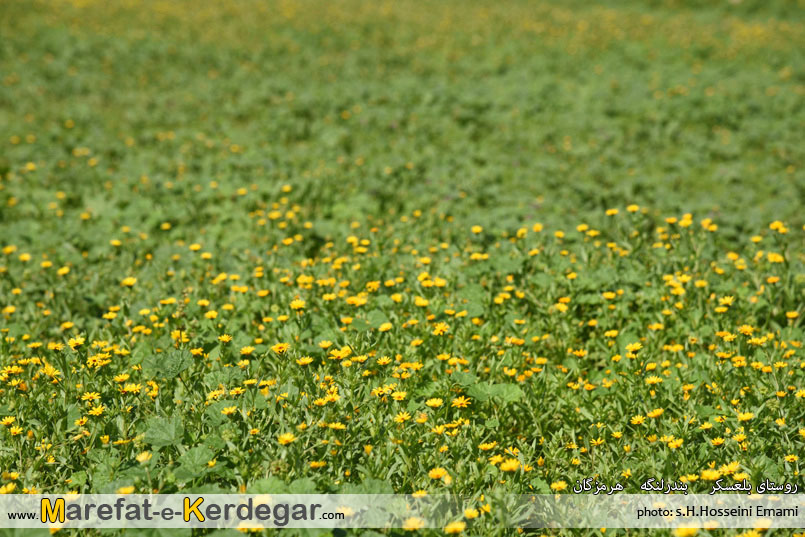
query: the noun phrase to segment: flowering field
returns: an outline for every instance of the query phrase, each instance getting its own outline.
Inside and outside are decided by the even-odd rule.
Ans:
[[[799,482],[805,436],[805,263],[803,122],[805,23],[796,2],[613,2],[607,7],[580,2],[441,2],[437,4],[333,2],[29,2],[10,0],[0,6],[0,493],[129,492],[450,492],[474,497],[474,504],[446,532],[489,535],[494,515],[490,492],[570,492],[576,480],[597,475],[635,493],[648,477],[687,481],[692,491],[707,492],[715,479]]]

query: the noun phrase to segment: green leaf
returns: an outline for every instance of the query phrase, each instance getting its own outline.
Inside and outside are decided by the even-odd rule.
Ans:
[[[375,309],[370,312],[367,316],[367,321],[372,328],[377,328],[384,323],[388,322],[388,318],[382,311]]]
[[[471,386],[477,383],[477,377],[473,374],[459,371],[452,375],[452,379],[459,384],[466,387]]]
[[[547,494],[551,492],[550,487],[547,482],[539,478],[534,478],[529,484],[534,488],[536,492],[543,494]]]
[[[268,405],[265,397],[258,390],[253,390],[246,393],[243,398],[243,408],[252,408],[258,410],[267,408]]]
[[[213,458],[214,454],[207,446],[201,445],[193,448],[184,453],[179,459],[179,462],[184,466],[195,468],[198,467],[207,467],[207,462]]]
[[[67,407],[66,418],[66,422],[67,430],[70,430],[76,428],[75,421],[80,418],[82,414],[81,409],[77,405],[73,404],[69,404]]]
[[[489,392],[487,388],[481,385],[476,384],[469,388],[467,394],[472,398],[477,400],[481,402],[485,402],[489,400],[490,396]]]
[[[483,287],[477,284],[470,284],[460,289],[456,294],[457,298],[469,301],[467,302],[483,303],[486,299],[487,294]]]
[[[226,422],[228,418],[221,412],[224,408],[233,406],[237,404],[235,401],[229,400],[220,400],[210,405],[206,410],[204,414],[204,420],[212,426],[218,426]]]
[[[530,283],[535,287],[539,289],[547,289],[552,285],[553,281],[550,275],[542,272],[539,272],[530,276]]]
[[[204,445],[208,446],[211,450],[220,450],[226,448],[226,442],[217,434],[211,434],[204,439]]]
[[[317,492],[317,488],[315,483],[312,479],[308,478],[300,478],[290,483],[288,487],[288,493],[293,494],[309,494]]]
[[[518,400],[526,395],[521,388],[514,384],[499,384],[479,383],[470,387],[468,391],[468,395],[477,399],[482,402],[494,398],[501,400],[504,404],[513,402]]]
[[[500,398],[505,402],[509,403],[518,401],[525,396],[525,392],[518,386],[514,384],[504,384],[500,385],[499,384],[498,393],[494,395]]]
[[[81,487],[86,484],[88,476],[85,471],[74,472],[70,477],[70,487]]]
[[[714,415],[719,414],[719,411],[712,407],[703,405],[696,405],[695,407],[698,418],[705,420],[710,417]]]
[[[354,318],[350,326],[354,330],[359,332],[363,332],[367,330],[372,326],[364,320],[360,318]]]
[[[184,431],[184,427],[181,419],[177,414],[169,418],[155,417],[148,420],[144,441],[157,448],[170,445],[180,444]]]
[[[485,310],[482,304],[475,302],[470,302],[463,307],[467,312],[467,316],[471,318],[476,317],[480,317],[484,314]]]
[[[247,490],[249,494],[285,494],[288,490],[288,486],[281,480],[276,477],[272,476],[271,477],[260,479],[252,483]]]
[[[144,359],[142,364],[143,372],[146,377],[174,379],[193,364],[192,354],[185,350],[177,350],[166,353],[150,355]]]

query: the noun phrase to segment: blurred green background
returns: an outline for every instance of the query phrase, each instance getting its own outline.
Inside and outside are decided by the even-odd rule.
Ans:
[[[443,2],[280,1],[10,2],[1,3],[0,174],[3,178],[1,224],[18,237],[35,236],[37,215],[58,189],[68,195],[67,211],[99,210],[111,204],[124,217],[130,192],[142,201],[129,214],[140,220],[145,206],[155,225],[167,216],[189,221],[222,219],[214,207],[195,206],[190,189],[216,180],[223,188],[255,185],[273,194],[283,182],[303,186],[322,219],[339,220],[431,209],[487,225],[505,228],[525,219],[550,221],[635,201],[665,215],[690,210],[697,218],[713,216],[732,237],[779,218],[798,225],[805,196],[803,125],[805,27],[803,1],[500,2],[447,0]],[[37,165],[37,174],[24,175],[27,162]]]

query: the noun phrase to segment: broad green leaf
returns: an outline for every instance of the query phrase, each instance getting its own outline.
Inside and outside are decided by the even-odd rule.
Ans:
[[[184,427],[181,417],[175,415],[170,417],[154,417],[148,420],[144,441],[157,448],[170,445],[180,444],[184,431]]]

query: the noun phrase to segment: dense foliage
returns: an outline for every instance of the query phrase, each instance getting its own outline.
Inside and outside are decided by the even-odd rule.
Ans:
[[[493,490],[566,493],[577,479],[594,475],[623,482],[630,492],[649,476],[683,480],[705,492],[714,478],[799,481],[805,414],[803,203],[805,199],[803,120],[805,25],[797,2],[616,2],[607,6],[560,2],[210,2],[13,2],[0,4],[0,248],[0,493],[198,491],[453,492],[478,498],[463,520],[468,533],[495,513],[481,495]]]

